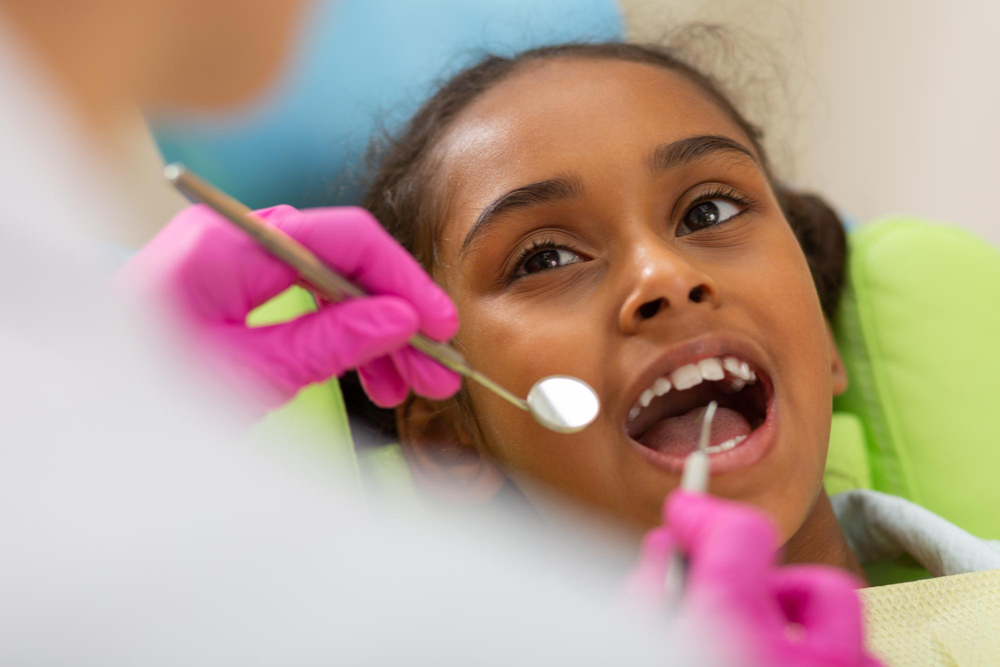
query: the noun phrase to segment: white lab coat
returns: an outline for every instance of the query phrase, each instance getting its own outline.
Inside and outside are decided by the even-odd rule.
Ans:
[[[117,190],[112,174],[63,109],[61,99],[0,20],[0,526],[0,664],[144,665],[175,664],[688,664],[692,642],[670,643],[666,624],[655,627],[612,608],[604,594],[608,573],[570,550],[496,520],[455,527],[372,510],[341,488],[324,465],[286,447],[280,452],[242,442],[227,431],[226,407],[170,370],[154,329],[135,323],[109,292],[100,243],[106,221],[136,219],[142,212]]]

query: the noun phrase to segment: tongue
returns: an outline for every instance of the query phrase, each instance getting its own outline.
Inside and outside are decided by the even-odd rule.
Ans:
[[[650,448],[665,454],[684,456],[694,451],[697,447],[702,425],[703,417],[706,407],[702,406],[691,410],[683,415],[667,418],[655,423],[640,439],[641,443]],[[742,414],[729,408],[718,407],[711,426],[710,446],[717,445],[738,436],[749,436],[752,430],[749,424]]]

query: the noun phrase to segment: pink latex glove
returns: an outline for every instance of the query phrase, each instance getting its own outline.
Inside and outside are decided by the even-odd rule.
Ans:
[[[141,297],[164,301],[179,318],[198,346],[206,350],[239,392],[252,397],[262,409],[271,409],[293,397],[302,387],[357,368],[366,392],[376,404],[385,407],[399,404],[410,390],[433,399],[444,399],[459,390],[459,377],[406,344],[418,330],[437,341],[445,341],[457,333],[458,317],[452,301],[366,210],[352,207],[301,210],[279,205],[256,213],[304,245],[334,270],[373,296],[339,303],[321,303],[321,309],[284,324],[255,328],[245,326],[246,314],[299,281],[296,273],[267,253],[243,232],[205,206],[195,205],[182,211],[126,265],[118,280]]]
[[[665,607],[665,574],[670,553],[678,546],[690,559],[681,610],[733,627],[740,634],[751,664],[803,666],[874,667],[881,664],[864,650],[861,602],[855,590],[862,584],[843,571],[821,566],[778,566],[777,532],[772,522],[755,508],[705,495],[676,491],[668,497],[664,507],[665,525],[648,532],[643,542],[639,563],[630,577],[627,589],[630,597],[647,606]]]

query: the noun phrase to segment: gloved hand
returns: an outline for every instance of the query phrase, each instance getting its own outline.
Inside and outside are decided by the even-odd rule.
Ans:
[[[457,311],[449,298],[367,211],[359,208],[330,208],[299,211],[286,205],[258,211],[257,214],[308,248],[329,266],[373,296],[339,303],[321,302],[320,310],[284,324],[255,328],[245,326],[246,314],[299,281],[297,273],[267,253],[245,233],[203,205],[195,205],[181,212],[127,264],[118,278],[125,288],[142,298],[163,301],[181,321],[194,341],[208,353],[241,393],[253,397],[261,409],[269,409],[289,400],[300,388],[357,367],[364,389],[376,404],[387,407],[400,403],[410,390],[433,399],[444,399],[459,390],[459,377],[406,344],[418,330],[439,342],[451,338],[458,329]]]
[[[680,611],[737,629],[751,664],[768,665],[871,667],[881,664],[864,650],[861,604],[855,589],[862,585],[846,572],[822,566],[777,566],[778,545],[776,528],[766,516],[751,507],[705,495],[676,491],[668,497],[664,507],[665,525],[648,532],[644,540],[639,563],[628,581],[629,596],[647,606],[665,606],[665,575],[670,554],[678,547],[690,560]]]

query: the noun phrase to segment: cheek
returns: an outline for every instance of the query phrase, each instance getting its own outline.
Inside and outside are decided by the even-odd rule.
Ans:
[[[777,520],[786,540],[802,525],[821,489],[827,451],[832,410],[832,391],[829,353],[825,321],[808,265],[793,232],[786,225],[770,238],[753,279],[743,284],[740,290],[761,341],[766,345],[774,364],[774,377],[781,415],[780,439],[766,474],[771,483],[763,486],[754,502],[771,513]]]
[[[479,303],[460,307],[464,321],[471,324],[460,331],[458,340],[472,364],[519,396],[525,397],[534,383],[546,376],[565,373],[585,377],[590,371],[586,327],[579,326],[587,317],[583,312],[547,314],[545,308],[532,308],[528,306],[504,306],[493,300],[483,300]],[[511,406],[491,393],[474,386],[471,391],[490,419],[484,421],[489,425],[524,430],[521,425],[534,426],[534,422],[526,412]]]
[[[473,294],[456,299],[463,324],[458,336],[460,342],[477,364],[521,396],[526,396],[532,385],[544,377],[556,374],[574,375],[592,383],[599,377],[600,361],[606,353],[612,338],[602,324],[608,321],[605,300],[596,296],[595,285],[581,287],[574,274],[570,273],[524,285],[516,284],[500,295],[487,297]]]
[[[767,283],[761,287],[763,297],[768,302],[767,313],[763,318],[773,341],[774,358],[781,372],[781,378],[786,385],[784,398],[791,403],[796,415],[805,415],[813,419],[818,415],[826,414],[828,421],[832,398],[829,351],[825,319],[806,259],[791,230],[786,228],[780,246],[780,251],[770,263]]]
[[[477,367],[519,396],[526,396],[532,385],[544,377],[556,374],[572,374],[597,386],[609,336],[600,335],[594,325],[598,314],[588,309],[578,308],[548,312],[545,306],[532,305],[529,298],[524,305],[504,307],[491,300],[458,304],[465,325],[457,338],[468,359]],[[487,449],[522,489],[528,492],[536,482],[586,502],[587,496],[600,494],[603,483],[597,471],[608,469],[615,452],[607,445],[611,437],[597,424],[576,435],[556,434],[538,425],[528,414],[478,386],[471,385],[468,392]]]
[[[783,381],[797,388],[813,387],[812,396],[817,388],[826,388],[821,394],[830,395],[830,363],[825,320],[813,280],[805,257],[791,229],[783,222],[771,226],[766,236],[757,246],[762,249],[754,256],[753,265],[742,266],[727,277],[729,288],[752,321],[747,324],[758,331],[761,342],[770,348],[777,373]]]

